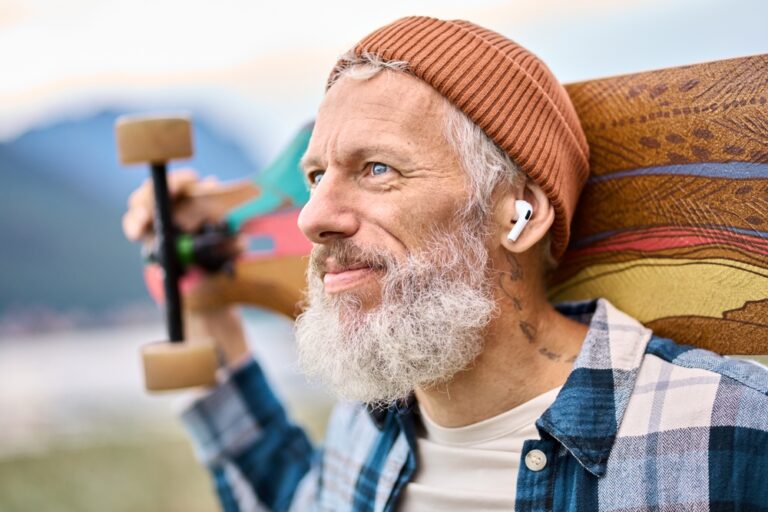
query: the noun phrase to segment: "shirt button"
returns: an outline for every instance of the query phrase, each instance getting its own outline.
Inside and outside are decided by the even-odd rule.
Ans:
[[[537,449],[533,449],[528,452],[525,457],[525,464],[528,469],[535,472],[541,471],[546,466],[547,460],[545,453]]]

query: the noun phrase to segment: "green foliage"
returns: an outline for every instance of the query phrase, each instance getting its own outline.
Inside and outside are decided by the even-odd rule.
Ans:
[[[149,438],[139,444],[122,444],[112,443],[88,445],[78,448],[64,448],[37,455],[0,459],[0,510],[7,512],[104,512],[160,511],[165,512],[211,512],[219,510],[212,486],[204,469],[194,458],[190,445],[182,438],[166,438]]]

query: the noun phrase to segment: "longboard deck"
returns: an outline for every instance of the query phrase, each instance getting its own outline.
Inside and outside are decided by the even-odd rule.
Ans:
[[[725,354],[768,354],[768,104],[768,54],[589,81],[566,86],[581,120],[590,146],[591,174],[575,215],[570,248],[551,283],[551,300],[558,301],[604,296],[663,336]]]

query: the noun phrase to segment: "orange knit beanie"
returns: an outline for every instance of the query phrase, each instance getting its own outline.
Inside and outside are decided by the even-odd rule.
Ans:
[[[360,41],[353,49],[355,55],[374,54],[385,60],[407,62],[409,72],[429,84],[462,111],[490,137],[546,193],[556,212],[552,231],[552,255],[559,260],[566,249],[570,231],[570,223],[581,191],[589,172],[587,142],[568,94],[545,65],[535,56],[506,37],[466,21],[447,21],[426,17],[405,17],[375,31]],[[339,60],[328,82],[333,83],[343,64]]]

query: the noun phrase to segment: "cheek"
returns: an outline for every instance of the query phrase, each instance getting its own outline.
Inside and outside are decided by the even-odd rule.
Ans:
[[[372,236],[376,238],[373,242],[384,243],[382,237],[392,237],[398,240],[407,248],[419,246],[419,241],[432,229],[449,229],[456,213],[460,205],[443,197],[431,197],[419,200],[391,201],[380,200],[377,204],[368,204],[366,209],[365,221],[372,229]]]
[[[380,200],[374,204],[370,202],[363,210],[361,228],[359,232],[365,239],[364,243],[376,246],[380,246],[403,254],[411,244],[410,232],[414,227],[413,221],[409,221],[406,208],[399,204],[389,201]]]

